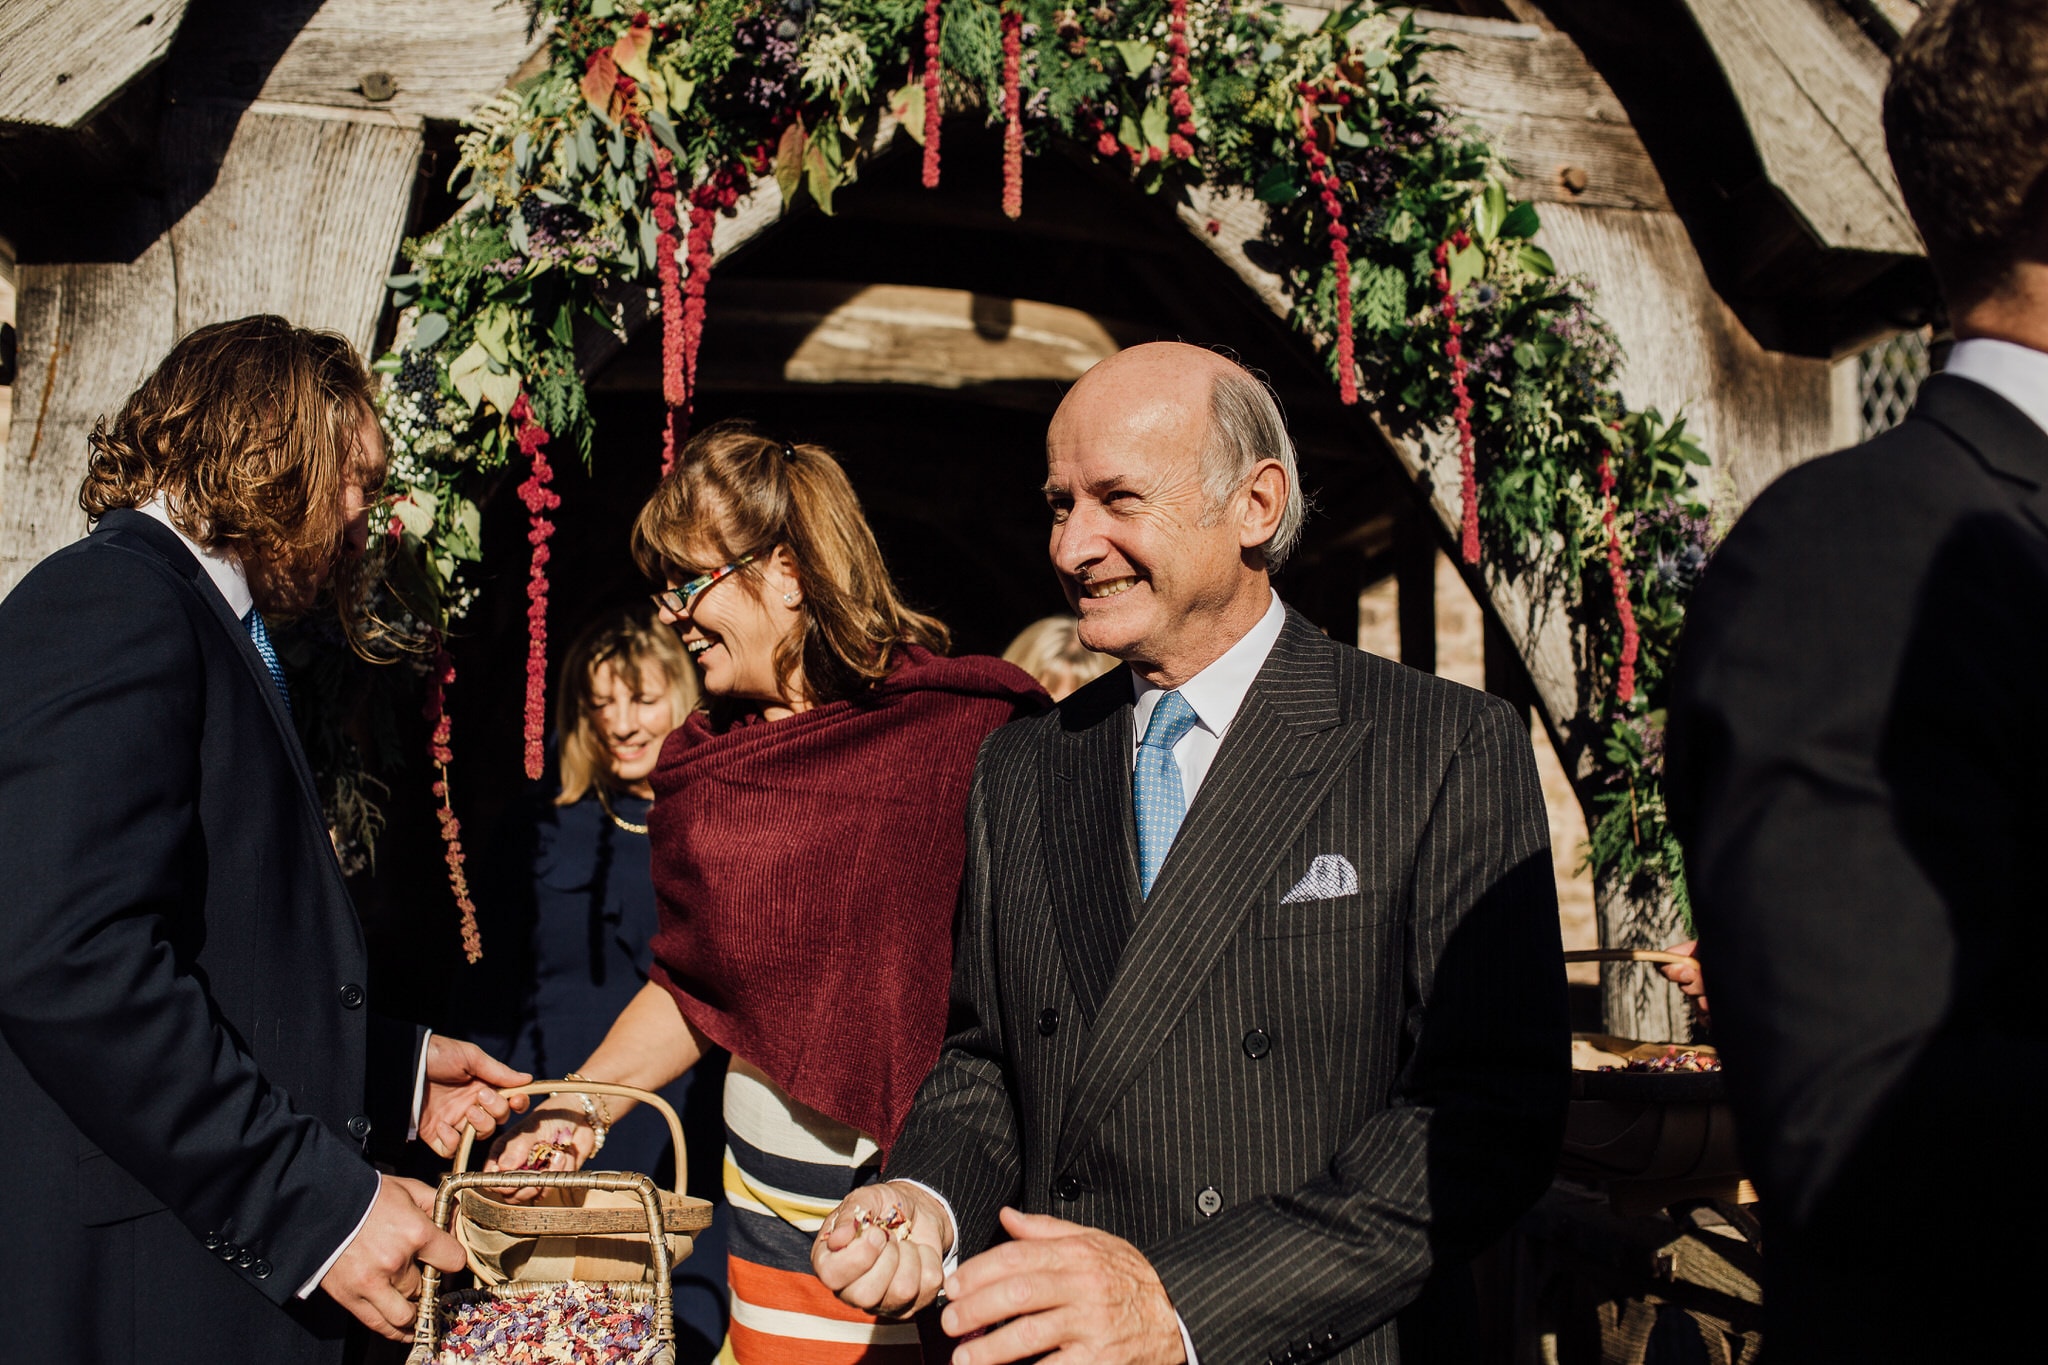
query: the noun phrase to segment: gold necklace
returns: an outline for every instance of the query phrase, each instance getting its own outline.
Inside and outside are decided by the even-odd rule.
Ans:
[[[649,828],[647,824],[635,824],[622,818],[613,811],[603,786],[600,782],[594,786],[600,805],[609,819],[620,829],[628,833],[643,836],[648,834]]]

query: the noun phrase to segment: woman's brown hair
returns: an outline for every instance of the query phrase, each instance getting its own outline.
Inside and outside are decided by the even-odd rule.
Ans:
[[[696,672],[673,632],[649,620],[648,611],[628,609],[603,615],[578,635],[563,661],[557,687],[560,791],[555,802],[569,806],[581,800],[609,769],[603,741],[596,731],[591,695],[599,668],[609,666],[619,681],[644,698],[657,682],[669,697],[673,724],[680,725],[699,700]]]
[[[78,501],[95,520],[113,509],[143,506],[161,492],[178,527],[202,546],[217,547],[298,581],[322,578],[334,568],[345,539],[343,492],[348,470],[361,456],[361,426],[374,412],[370,377],[350,342],[338,334],[299,327],[276,315],[259,315],[199,328],[179,341],[110,422],[102,416],[88,439],[92,450]],[[347,621],[361,600],[359,575],[335,586]]]
[[[800,668],[809,699],[819,703],[858,697],[888,674],[894,648],[909,643],[943,654],[950,644],[945,625],[904,605],[886,569],[877,543],[844,470],[822,446],[792,445],[768,437],[746,423],[728,419],[694,435],[637,518],[631,541],[636,562],[650,578],[687,577],[750,555],[764,557],[779,544],[793,557],[802,584],[804,619],[801,635],[777,652],[776,671],[785,690]],[[759,563],[742,569],[759,591]],[[695,562],[706,555],[716,557],[709,565]]]

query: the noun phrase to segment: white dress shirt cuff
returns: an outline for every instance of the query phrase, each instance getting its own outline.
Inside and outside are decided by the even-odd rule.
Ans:
[[[1186,1359],[1186,1365],[1200,1365],[1190,1336],[1183,1320],[1176,1313],[1176,1324],[1179,1329]]]
[[[406,1141],[411,1142],[418,1139],[427,1075],[427,1059],[430,1052],[433,1033],[430,1029],[422,1032]]]
[[[366,1223],[381,1191],[381,1175],[378,1186],[355,1227],[330,1256],[297,1291],[296,1298],[303,1300],[309,1297],[359,1234]]]
[[[368,1220],[377,1196],[374,1192],[371,1200],[351,1232],[327,1259],[297,1291],[296,1297],[302,1300],[309,1297],[359,1234]],[[407,1141],[417,1140],[426,1080],[426,1064],[432,1032],[426,1029],[422,1035],[410,1113]]]
[[[935,1189],[921,1182],[908,1179],[901,1179],[891,1182],[908,1185],[925,1193],[940,1205],[946,1220],[946,1238],[949,1248],[942,1261],[942,1272],[949,1277],[957,1268],[959,1261],[957,1220],[949,1201]]]

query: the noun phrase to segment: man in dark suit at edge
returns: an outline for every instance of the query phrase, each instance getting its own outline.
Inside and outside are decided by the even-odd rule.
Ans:
[[[456,1270],[464,1253],[426,1217],[433,1193],[420,1183],[379,1174],[364,1156],[370,1141],[418,1134],[446,1156],[465,1121],[488,1133],[510,1108],[494,1088],[528,1079],[467,1045],[372,1015],[366,1007],[364,945],[299,743],[263,614],[302,614],[335,580],[345,626],[360,622],[359,564],[386,462],[365,370],[346,340],[260,316],[200,329],[177,344],[111,423],[99,426],[81,501],[96,523],[90,536],[43,561],[0,604],[0,1210],[0,1331],[13,1358],[56,1362],[339,1362],[347,1320],[316,1288],[375,1330],[397,1339],[414,1316],[418,1256]]]
[[[851,1305],[901,1314],[947,1296],[940,1323],[954,1337],[991,1329],[954,1349],[958,1365],[993,1365],[1058,1350],[1101,1362],[1392,1361],[1454,1354],[1411,1310],[1452,1291],[1467,1259],[1504,1230],[1547,1186],[1562,1131],[1569,1039],[1546,820],[1524,719],[1507,703],[1332,642],[1280,603],[1268,578],[1296,539],[1304,511],[1291,441],[1265,386],[1218,354],[1158,343],[1125,351],[1091,370],[1065,399],[1047,435],[1052,559],[1089,645],[1126,662],[1046,715],[1001,729],[983,746],[971,810],[948,1039],[877,1184],[854,1194],[825,1220],[812,1254],[819,1277]],[[908,1241],[893,1240],[855,1217],[908,1213]]]
[[[1755,500],[1717,552],[1690,609],[1671,701],[1667,790],[1682,841],[1738,1131],[1767,1212],[1766,1337],[1774,1362],[1974,1360],[2006,1356],[2031,1328],[2048,1183],[2041,1153],[2048,1099],[2031,1072],[2044,1036],[2038,978],[2048,943],[2041,850],[2048,845],[2048,515],[2048,2],[1968,0],[1930,8],[1897,51],[1883,110],[1890,157],[1944,296],[1957,343],[1904,422],[1860,447],[1794,468]]]

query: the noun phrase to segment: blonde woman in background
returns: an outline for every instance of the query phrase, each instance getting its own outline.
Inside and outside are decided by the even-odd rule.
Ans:
[[[647,982],[657,915],[647,829],[653,794],[649,779],[667,737],[698,707],[698,674],[673,631],[656,623],[650,608],[607,611],[575,638],[557,677],[556,781],[542,780],[506,817],[477,897],[487,951],[480,964],[458,967],[452,1005],[457,1024],[540,1078],[560,1078],[577,1067],[601,1042],[614,1019]],[[675,1276],[679,1358],[683,1363],[708,1360],[726,1332],[722,1199],[719,1223]],[[659,1091],[684,1117],[694,1173],[688,1187],[701,1195],[715,1189],[723,1136],[717,1113],[719,1057],[700,1091],[710,1104],[690,1102],[696,1071]],[[668,1132],[652,1110],[625,1115],[609,1134],[603,1167],[667,1176]]]
[[[1118,661],[1110,656],[1090,650],[1079,640],[1076,617],[1055,614],[1034,622],[1015,637],[1004,652],[1003,659],[1032,675],[1056,702],[1114,667]]]

